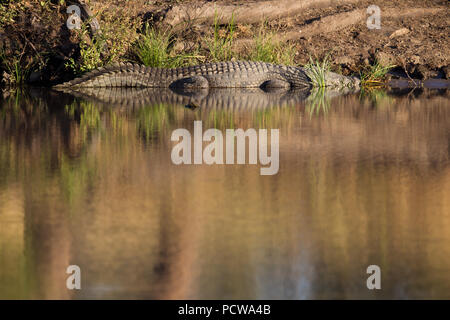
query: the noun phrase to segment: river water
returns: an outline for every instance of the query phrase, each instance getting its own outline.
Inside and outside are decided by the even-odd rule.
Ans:
[[[128,91],[106,92],[95,90],[74,95],[34,89],[11,93],[0,99],[0,298],[45,299],[129,298],[148,299],[290,299],[361,298],[365,299],[450,298],[450,108],[448,91],[442,90],[417,90],[409,92],[372,91],[363,93],[335,96],[318,92],[310,96],[300,92],[289,96],[272,93],[225,91],[193,93],[181,95],[164,91]],[[226,129],[279,129],[279,171],[272,175],[260,175],[261,164],[220,164],[174,165],[170,154],[177,143],[170,140],[173,130],[184,128],[194,135],[194,121],[202,121],[203,130],[216,128],[225,134]],[[366,285],[368,265],[379,265],[381,273],[381,290],[369,290]],[[66,269],[71,264],[81,268],[81,290],[68,290]]]

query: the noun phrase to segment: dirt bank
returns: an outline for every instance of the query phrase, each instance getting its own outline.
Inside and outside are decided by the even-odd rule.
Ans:
[[[382,65],[397,65],[396,74],[419,79],[438,78],[449,78],[449,57],[450,47],[448,39],[450,6],[447,0],[400,0],[395,2],[384,0],[373,1],[345,0],[287,0],[247,1],[243,0],[201,1],[197,0],[173,1],[124,0],[108,1],[15,0],[0,4],[0,70],[3,84],[12,83],[18,68],[26,82],[41,84],[50,84],[70,79],[78,73],[115,61],[137,61],[133,49],[145,23],[159,30],[169,30],[173,35],[173,45],[176,53],[194,52],[199,57],[195,62],[203,62],[212,59],[204,40],[212,37],[214,33],[214,19],[222,28],[218,36],[226,36],[226,27],[232,20],[235,27],[233,42],[233,57],[241,58],[263,24],[266,33],[271,33],[274,42],[287,43],[294,48],[292,62],[303,65],[311,58],[320,60],[329,55],[333,70],[345,74],[356,74],[362,69],[378,60]],[[102,35],[102,43],[93,39],[90,25],[81,31],[67,29],[67,6],[85,2],[99,22]],[[371,4],[380,7],[380,29],[368,29],[367,22],[369,15],[367,9]]]
[[[332,1],[327,0],[241,1],[225,1],[212,2],[196,1],[188,1],[168,9],[162,21],[174,26],[195,22],[197,29],[205,30],[204,26],[212,23],[217,13],[220,23],[226,23],[233,17],[236,24],[247,26],[248,33],[241,33],[236,45],[250,41],[255,27],[265,19],[269,28],[275,32],[279,41],[290,41],[295,44],[297,51],[295,61],[300,64],[306,64],[310,56],[321,58],[330,54],[334,68],[339,69],[346,74],[358,72],[361,68],[377,59],[384,64],[394,64],[407,72],[409,76],[420,79],[435,78],[448,78],[450,46],[448,36],[450,30],[448,20],[450,9],[448,1],[417,0],[413,1],[404,0],[395,2],[385,0],[371,1],[344,0]],[[380,9],[381,29],[368,29],[367,24],[368,17],[367,8],[372,5],[377,5]]]

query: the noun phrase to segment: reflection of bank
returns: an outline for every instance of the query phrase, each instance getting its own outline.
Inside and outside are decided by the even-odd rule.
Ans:
[[[71,297],[65,286],[65,269],[70,259],[70,236],[67,223],[63,217],[63,211],[53,206],[53,202],[47,202],[43,196],[40,200],[46,211],[45,215],[40,215],[38,211],[33,210],[39,200],[39,196],[35,198],[30,190],[34,186],[27,186],[24,191],[18,184],[16,189],[10,189],[3,191],[0,200],[0,297],[10,299],[62,299]]]
[[[0,298],[5,299],[11,299],[23,297],[29,287],[29,282],[27,282],[25,248],[25,230],[24,219],[23,196],[22,191],[18,185],[17,188],[10,188],[7,190],[2,190],[0,194]]]
[[[366,289],[366,269],[369,264],[379,264],[382,271],[382,297],[443,297],[448,291],[449,282],[445,271],[449,266],[450,221],[447,214],[450,204],[445,192],[449,186],[447,127],[450,114],[445,99],[419,100],[379,97],[363,102],[354,96],[335,98],[327,113],[311,117],[302,107],[273,109],[270,120],[280,129],[280,173],[274,176],[262,178],[255,166],[197,166],[190,168],[175,166],[170,161],[170,134],[174,128],[193,122],[193,115],[206,122],[208,114],[163,105],[157,110],[168,109],[161,119],[170,118],[170,125],[157,127],[158,139],[146,140],[137,128],[139,109],[115,114],[123,117],[112,122],[112,109],[97,110],[95,104],[85,105],[84,113],[75,110],[73,120],[63,111],[57,116],[45,112],[38,116],[46,121],[29,121],[21,127],[11,121],[0,121],[0,171],[4,179],[0,180],[0,243],[7,253],[0,252],[1,295],[9,294],[13,297],[49,298],[369,298],[376,297]],[[82,291],[68,292],[65,287],[66,269],[69,264],[78,264],[82,271]],[[232,112],[246,127],[253,126],[256,116],[265,126],[270,118],[261,119],[259,110],[245,111]],[[6,282],[10,290],[3,290]]]

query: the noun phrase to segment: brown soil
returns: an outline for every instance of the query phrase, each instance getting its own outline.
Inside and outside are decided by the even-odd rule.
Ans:
[[[296,62],[303,64],[308,62],[310,56],[320,59],[327,55],[331,57],[334,67],[345,74],[354,73],[377,59],[383,64],[394,64],[407,72],[406,76],[422,79],[438,77],[449,78],[449,57],[450,47],[448,35],[450,30],[448,20],[450,9],[448,1],[416,0],[405,0],[397,1],[379,0],[375,1],[341,0],[334,1],[322,0],[231,1],[227,0],[210,2],[191,0],[169,7],[162,18],[163,22],[176,27],[186,22],[202,30],[201,25],[211,25],[216,12],[220,23],[227,23],[234,15],[234,21],[239,25],[258,25],[265,20],[270,28],[277,32],[278,40],[295,42],[297,50]],[[368,16],[367,7],[374,4],[381,8],[381,29],[369,29],[366,24]],[[242,34],[236,45],[243,44],[251,40],[252,31],[249,35]]]

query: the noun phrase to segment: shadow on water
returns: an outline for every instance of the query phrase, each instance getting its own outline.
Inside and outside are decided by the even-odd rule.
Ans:
[[[170,90],[95,89],[71,94],[35,89],[29,91],[13,93],[0,99],[0,298],[315,298],[450,298],[450,207],[449,132],[450,115],[448,91],[444,90],[376,90],[344,95],[321,91],[262,92],[257,90],[214,90],[198,92],[174,92]],[[194,120],[201,120],[204,128],[280,128],[280,171],[275,176],[259,176],[259,165],[217,165],[175,166],[170,160],[172,130],[185,127],[192,134]],[[382,291],[376,292],[366,289],[366,267],[371,264],[380,265],[382,272]],[[66,267],[75,263],[82,268],[82,291],[66,290]]]

